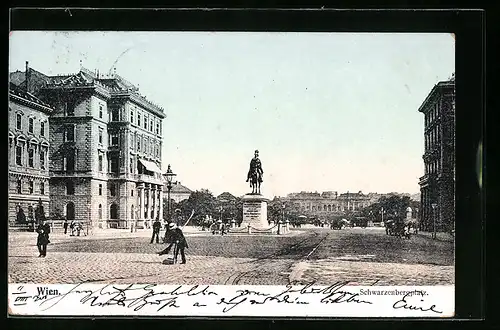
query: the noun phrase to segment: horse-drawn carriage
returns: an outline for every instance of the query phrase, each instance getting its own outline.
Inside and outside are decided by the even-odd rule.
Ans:
[[[405,221],[402,219],[397,218],[395,219],[389,219],[385,221],[384,226],[385,224],[386,235],[401,237],[409,239],[411,238],[411,229],[413,229],[413,233],[416,233],[416,225],[413,220]]]

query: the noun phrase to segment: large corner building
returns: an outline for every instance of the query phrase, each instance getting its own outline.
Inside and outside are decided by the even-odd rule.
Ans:
[[[164,110],[141,95],[137,87],[115,73],[104,75],[83,68],[77,73],[68,75],[48,76],[30,68],[27,63],[25,72],[11,72],[11,80],[37,96],[53,109],[49,118],[50,124],[49,134],[50,148],[49,154],[50,178],[50,211],[53,218],[57,218],[90,222],[93,227],[110,228],[127,228],[133,223],[142,226],[151,224],[157,217],[162,218],[163,198],[163,178],[161,169],[162,129],[162,121],[165,117]]]
[[[455,214],[454,210],[455,206],[455,81],[453,77],[448,81],[443,81],[435,85],[418,110],[425,116],[424,123],[425,149],[423,157],[425,168],[425,174],[420,178],[421,204],[421,209],[420,229],[426,231],[441,231],[450,231],[454,228]]]

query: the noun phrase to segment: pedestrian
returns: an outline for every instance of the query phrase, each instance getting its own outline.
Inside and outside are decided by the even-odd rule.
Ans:
[[[75,220],[72,220],[70,226],[71,232],[70,236],[75,236],[74,233],[76,228],[75,227],[76,223]]]
[[[160,256],[169,253],[174,243],[176,246],[174,250],[174,263],[177,259],[179,251],[181,255],[181,264],[186,264],[185,252],[185,248],[189,248],[186,240],[181,229],[179,228],[173,222],[169,224],[169,230],[166,236],[166,243],[169,244],[164,250],[158,253]]]
[[[67,234],[68,225],[68,221],[69,220],[65,219],[63,225],[64,230],[64,234]]]
[[[157,218],[153,224],[153,232],[152,237],[150,243],[151,244],[152,244],[156,236],[156,243],[159,244],[159,236],[161,227],[161,223],[158,218]]]
[[[44,257],[46,256],[47,246],[50,242],[49,237],[50,231],[50,227],[46,220],[43,220],[42,224],[38,225],[36,231],[38,234],[37,241],[37,245],[39,252],[39,257]]]

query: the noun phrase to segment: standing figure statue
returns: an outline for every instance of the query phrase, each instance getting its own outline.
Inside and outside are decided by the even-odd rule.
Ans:
[[[260,194],[260,186],[263,181],[262,177],[263,173],[262,164],[259,158],[259,151],[255,149],[255,154],[250,163],[250,167],[247,175],[247,179],[246,182],[250,181],[250,185],[252,188],[252,194]]]

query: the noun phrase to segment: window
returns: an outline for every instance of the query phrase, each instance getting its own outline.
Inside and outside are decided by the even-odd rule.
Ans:
[[[65,106],[66,115],[69,116],[74,116],[75,104],[74,100],[67,100]]]
[[[66,194],[69,195],[74,195],[75,193],[75,187],[73,182],[71,181],[67,181],[66,184]]]
[[[75,157],[74,150],[69,152],[68,152],[63,159],[63,167],[64,171],[74,171],[75,167]]]
[[[144,120],[144,129],[147,129],[147,123],[148,119],[145,115]]]
[[[137,137],[137,151],[141,151],[141,138],[139,137]]]
[[[28,166],[33,168],[34,166],[34,149],[29,149],[28,152]]]
[[[41,136],[45,136],[45,122],[42,121],[40,124],[40,134]]]
[[[130,166],[129,170],[130,168],[130,173],[134,173],[134,172],[133,168],[134,162],[133,158],[130,158],[130,164],[129,168]]]
[[[134,112],[132,108],[130,111],[130,122],[133,123],[134,123]]]
[[[33,194],[34,190],[34,183],[31,179],[29,182],[29,194]]]
[[[134,191],[135,190],[131,189],[131,194],[132,198],[134,195]]]
[[[68,142],[73,142],[75,138],[75,126],[73,125],[66,127],[65,132],[65,141]]]
[[[40,194],[43,195],[45,194],[45,184],[44,182],[40,182]]]
[[[137,125],[140,126],[141,124],[141,115],[139,112],[137,115]]]
[[[22,146],[17,146],[16,149],[16,164],[20,166],[22,166]]]
[[[22,194],[22,183],[21,179],[18,179],[17,182],[17,192],[18,194]]]
[[[99,189],[98,192],[99,196],[102,196],[102,184],[99,184],[98,189]]]
[[[119,142],[119,138],[117,134],[112,134],[111,137],[111,146],[118,146]]]
[[[103,106],[101,103],[99,106],[99,118],[102,119],[103,117]]]
[[[159,134],[159,123],[157,123],[156,126],[156,134]]]
[[[98,171],[101,172],[103,171],[103,155],[99,155],[98,158]]]
[[[132,205],[131,208],[131,219],[134,219],[134,205]]]
[[[34,131],[34,118],[29,118],[29,124],[28,129],[29,133],[33,133]]]
[[[99,134],[98,141],[99,139],[99,144],[102,144],[103,142],[103,129],[101,128],[99,128]]]
[[[118,157],[113,157],[111,158],[110,159],[110,172],[114,174],[119,174],[119,164]]]
[[[153,132],[153,120],[151,120],[150,123],[150,131]]]
[[[45,151],[41,150],[40,153],[40,167],[43,171],[45,168]]]
[[[16,116],[16,129],[21,130],[22,128],[22,114],[18,113]]]
[[[102,204],[99,204],[98,207],[98,215],[99,219],[102,219]]]
[[[112,196],[116,196],[116,188],[114,184],[111,184],[110,187],[110,195]]]
[[[112,117],[111,121],[119,121],[119,109],[117,108],[113,108],[115,109],[112,109],[111,113]]]

